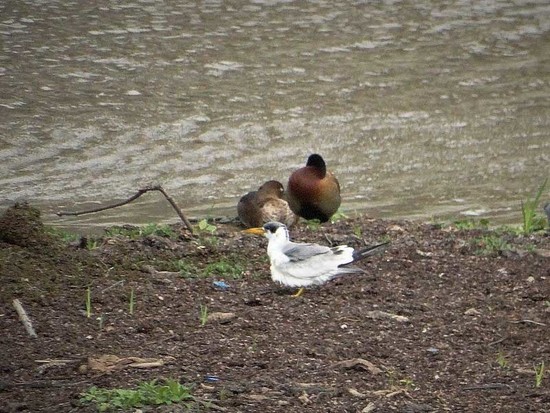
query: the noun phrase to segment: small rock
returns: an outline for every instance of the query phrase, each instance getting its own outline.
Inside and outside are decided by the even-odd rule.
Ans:
[[[244,299],[244,304],[250,306],[261,306],[262,304],[262,302],[260,298],[254,297],[252,298],[248,298]]]
[[[542,257],[549,258],[550,258],[550,250],[548,249],[536,249],[535,248],[534,253]]]
[[[399,232],[404,232],[404,228],[398,225],[392,225],[387,228],[388,231]]]
[[[416,253],[419,255],[423,257],[431,257],[433,254],[430,252],[425,252],[418,249],[417,248]]]
[[[464,313],[464,315],[469,315],[474,316],[481,315],[481,312],[474,308],[468,308]]]
[[[311,403],[311,401],[309,397],[305,391],[297,398],[305,405]]]
[[[366,407],[361,410],[361,413],[370,413],[374,411],[376,407],[374,403],[372,402],[370,402]]]
[[[255,394],[251,394],[247,396],[248,399],[256,401],[264,401],[269,399],[269,397],[264,395]]]
[[[375,319],[379,319],[383,318],[395,320],[395,321],[407,323],[409,321],[408,317],[398,315],[386,312],[379,310],[373,310],[375,311],[371,311],[367,312],[367,316],[370,318]]]
[[[348,393],[355,397],[357,397],[363,399],[367,397],[368,396],[364,393],[362,393],[357,390],[353,388],[349,388],[348,391]]]
[[[434,411],[433,407],[429,405],[425,404],[421,404],[417,403],[409,402],[404,410],[404,413],[421,413],[430,412]]]
[[[236,314],[231,312],[214,312],[209,314],[207,318],[209,322],[210,321],[217,321],[222,324],[227,323],[234,319],[236,316]]]
[[[360,358],[354,358],[356,359],[345,360],[338,363],[335,365],[348,369],[360,369],[368,371],[372,374],[379,374],[383,371],[367,360]]]

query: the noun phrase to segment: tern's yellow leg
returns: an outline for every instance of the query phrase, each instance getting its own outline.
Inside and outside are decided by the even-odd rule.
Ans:
[[[296,293],[291,296],[294,297],[298,297],[302,296],[303,292],[304,292],[304,288],[302,286]]]

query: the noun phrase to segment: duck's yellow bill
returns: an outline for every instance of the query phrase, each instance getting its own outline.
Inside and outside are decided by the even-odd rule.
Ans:
[[[264,229],[261,227],[256,227],[254,228],[250,228],[242,231],[242,232],[257,235],[264,235],[265,233]]]

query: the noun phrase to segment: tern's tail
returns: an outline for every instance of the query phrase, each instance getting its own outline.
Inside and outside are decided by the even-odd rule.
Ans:
[[[357,250],[353,252],[353,262],[355,262],[372,255],[376,253],[384,251],[389,242],[384,242],[386,243],[383,243],[367,247],[366,248],[361,250]]]

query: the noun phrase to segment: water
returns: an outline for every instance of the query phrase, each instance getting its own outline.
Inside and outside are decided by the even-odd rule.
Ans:
[[[266,0],[243,2],[203,1],[103,1],[88,3],[74,1],[8,0],[0,4],[0,208],[25,199],[40,208],[47,223],[69,226],[88,226],[118,223],[176,222],[177,217],[159,193],[148,193],[131,205],[99,214],[59,218],[54,213],[59,210],[78,210],[124,200],[146,184],[161,184],[190,216],[235,215],[238,197],[269,179],[285,180],[313,151],[322,154],[341,182],[345,213],[364,212],[377,217],[479,216],[507,222],[520,221],[519,202],[533,194],[550,172],[550,4],[546,1],[382,1],[362,2]]]

